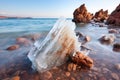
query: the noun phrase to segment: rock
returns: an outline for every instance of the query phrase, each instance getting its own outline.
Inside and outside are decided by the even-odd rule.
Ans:
[[[94,18],[95,18],[94,21],[97,22],[104,22],[104,20],[107,20],[108,16],[108,10],[104,11],[103,10],[102,8],[100,11],[99,9],[99,11],[95,13]]]
[[[73,77],[71,77],[70,80],[77,80]]]
[[[93,14],[89,13],[86,8],[84,3],[83,5],[82,3],[82,5],[74,11],[73,15],[74,19],[72,21],[76,23],[86,23],[90,22],[91,18],[92,20]]]
[[[16,77],[12,77],[11,80],[20,80],[20,77],[18,76],[14,76]]]
[[[109,33],[120,33],[115,29],[111,29],[110,28]]]
[[[106,23],[111,25],[118,26],[120,27],[120,4],[119,4],[114,11],[110,14],[109,18],[108,18]]]
[[[120,43],[115,43],[113,46],[113,50],[116,51],[120,52]]]
[[[104,44],[104,43],[109,44],[113,43],[115,39],[115,36],[111,34],[108,34],[103,36],[99,39],[100,41],[100,42]]]
[[[78,65],[84,68],[85,67],[91,68],[93,65],[93,61],[90,57],[86,56],[82,53],[80,52],[76,52],[75,56],[72,57],[72,61]]]
[[[73,63],[69,63],[67,68],[69,72],[70,71],[76,71],[76,69],[77,65]]]
[[[91,40],[90,36],[85,36],[85,41],[88,42]]]
[[[70,72],[66,72],[65,74],[68,78],[70,76]]]
[[[91,69],[96,72],[100,72],[100,69],[96,67],[92,67]]]
[[[110,72],[110,70],[106,68],[102,68],[102,72],[105,73]]]
[[[17,37],[19,38],[16,38],[17,43],[22,44],[28,45],[31,44],[31,41],[26,38],[21,37]]]
[[[118,64],[116,64],[115,67],[117,70],[120,70],[120,63]]]
[[[119,76],[115,73],[111,73],[112,78],[116,80],[119,80]]]
[[[16,44],[16,45],[9,46],[6,50],[15,50],[19,48],[20,46]]]

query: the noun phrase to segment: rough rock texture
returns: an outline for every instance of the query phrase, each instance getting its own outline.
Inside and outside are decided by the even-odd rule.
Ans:
[[[120,26],[120,3],[117,7],[111,14],[107,20],[107,24],[118,26]]]
[[[91,18],[92,20],[93,14],[89,13],[86,8],[84,3],[83,5],[82,5],[74,11],[73,16],[74,17],[73,22],[78,23],[85,23],[90,22]]]
[[[95,13],[94,18],[96,19],[93,19],[97,22],[104,22],[104,20],[107,20],[108,16],[108,10],[104,11],[103,10],[102,8],[100,11],[99,9],[99,11]]]
[[[91,68],[93,65],[93,61],[90,57],[86,56],[83,54],[79,52],[76,52],[75,56],[73,58],[72,56],[72,61],[78,65],[82,67],[86,67]]]

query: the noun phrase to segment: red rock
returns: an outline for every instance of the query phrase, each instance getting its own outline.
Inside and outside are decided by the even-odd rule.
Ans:
[[[68,69],[67,67],[68,71],[75,71],[77,66],[77,65],[73,63],[69,63],[68,65]]]
[[[17,45],[14,45],[10,46],[6,49],[9,50],[15,50],[19,48],[21,46]]]
[[[91,18],[92,20],[93,15],[87,11],[86,6],[85,8],[85,4],[82,5],[74,11],[73,16],[74,17],[73,22],[78,23],[86,23],[90,22]]]
[[[106,23],[112,25],[119,26],[120,28],[120,4],[119,4],[114,11],[110,14],[109,18],[108,18]]]
[[[47,71],[45,72],[43,77],[45,78],[43,79],[50,79],[52,76],[51,72]]]
[[[99,9],[99,11],[95,13],[94,17],[95,19],[94,18],[95,22],[104,22],[104,20],[107,20],[108,16],[108,10],[104,11],[103,10],[102,8],[100,11]]]
[[[86,56],[82,53],[78,52],[76,52],[75,56],[72,57],[72,61],[77,64],[77,65],[86,67],[91,68],[93,65],[93,61],[90,57]]]

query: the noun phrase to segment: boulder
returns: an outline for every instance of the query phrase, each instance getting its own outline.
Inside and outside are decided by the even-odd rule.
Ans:
[[[115,43],[113,46],[113,50],[116,51],[120,52],[120,43]]]
[[[114,11],[110,14],[109,18],[108,18],[106,23],[110,25],[119,26],[120,26],[120,4],[119,4]]]
[[[115,36],[111,34],[108,34],[103,36],[99,39],[101,43],[106,44],[110,44],[114,42],[115,38]]]
[[[91,18],[92,20],[93,14],[89,13],[86,8],[85,5],[86,4],[82,4],[81,6],[74,11],[73,16],[74,17],[72,21],[76,23],[86,23],[90,22]]]
[[[84,67],[91,68],[93,65],[93,60],[89,57],[80,52],[76,52],[76,54],[72,57],[72,61],[78,65],[84,68]]]
[[[11,45],[13,46],[9,46],[6,50],[15,50],[19,48],[21,46],[17,45]]]
[[[97,22],[104,22],[104,20],[107,20],[108,16],[108,10],[104,11],[103,10],[102,8],[100,11],[99,9],[99,11],[95,13],[94,17],[94,21]]]

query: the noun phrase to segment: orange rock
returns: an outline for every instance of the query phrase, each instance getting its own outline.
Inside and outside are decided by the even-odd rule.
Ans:
[[[90,57],[86,56],[83,54],[79,52],[76,52],[75,56],[72,57],[72,61],[78,65],[90,68],[93,66],[93,61]]]
[[[111,25],[120,26],[120,4],[119,4],[114,11],[110,14],[109,18],[108,18],[106,23]]]
[[[45,72],[43,77],[46,79],[50,79],[52,76],[51,72],[47,71]]]
[[[85,36],[85,41],[88,42],[91,40],[90,36]]]
[[[19,48],[21,46],[17,45],[14,45],[10,46],[6,49],[9,50],[15,50]]]
[[[91,13],[87,12],[87,10],[85,6],[85,4],[82,5],[74,11],[73,15],[74,19],[72,21],[76,23],[82,23],[80,22],[86,23],[90,22],[91,18],[92,20],[93,15]]]
[[[67,67],[68,71],[75,71],[77,66],[77,65],[73,63],[69,63],[68,65],[68,69]]]
[[[99,9],[99,11],[95,13],[94,17],[95,19],[94,18],[95,22],[104,22],[104,20],[107,20],[108,16],[108,10],[104,11],[103,10],[102,8],[100,11]]]

